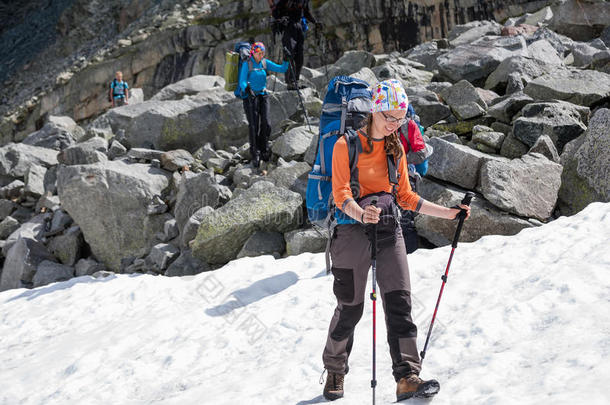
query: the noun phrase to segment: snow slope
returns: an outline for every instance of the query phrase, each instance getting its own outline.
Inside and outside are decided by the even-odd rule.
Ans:
[[[322,370],[321,355],[334,305],[331,277],[325,276],[323,254],[305,254],[276,261],[271,256],[236,260],[220,270],[185,278],[170,278],[141,275],[120,275],[102,279],[84,277],[31,290],[11,290],[0,293],[0,404],[315,404],[324,401],[318,381]],[[469,244],[458,245],[422,376],[438,378],[442,389],[432,404],[610,404],[610,204],[594,203],[575,217],[561,218],[540,228],[528,229],[513,237],[491,236]],[[450,248],[439,248],[410,255],[414,301],[413,314],[420,328],[420,341],[422,345]],[[371,311],[370,302],[358,327],[346,383],[346,397],[334,403],[341,405],[370,403]],[[379,326],[377,404],[387,404],[396,401],[383,321]]]

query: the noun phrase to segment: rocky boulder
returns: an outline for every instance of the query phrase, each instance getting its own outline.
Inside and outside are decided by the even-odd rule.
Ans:
[[[216,264],[223,264],[235,258],[249,237],[258,230],[273,232],[286,232],[298,227],[302,219],[302,197],[298,194],[276,186],[268,182],[262,181],[256,183],[223,206],[203,218],[196,238],[192,246],[193,255],[201,260]]]
[[[279,137],[274,143],[272,148],[272,152],[286,160],[302,159],[313,139],[318,134],[318,127],[312,126],[311,130],[306,126],[301,126],[292,129]]]
[[[465,120],[477,117],[483,115],[487,109],[487,105],[476,90],[476,88],[466,80],[461,80],[453,86],[442,91],[441,96],[450,107],[456,117],[460,120]]]
[[[165,87],[152,97],[151,100],[157,100],[161,101],[168,100],[178,100],[190,95],[195,95],[199,93],[204,92],[213,88],[218,87],[224,88],[225,82],[224,78],[218,76],[196,75],[169,85]]]
[[[610,126],[610,109],[602,108],[595,112],[590,121],[586,132],[578,138],[567,144],[561,157],[563,168],[561,179],[562,184],[559,193],[561,212],[565,215],[571,215],[580,211],[590,203],[595,201],[610,202],[610,138],[607,133]]]
[[[450,116],[451,114],[451,109],[446,105],[440,102],[438,96],[434,91],[427,90],[424,86],[407,87],[406,90],[409,100],[420,119],[421,124],[426,128]]]
[[[284,235],[286,242],[286,255],[298,255],[305,252],[311,252],[313,253],[324,252],[327,244],[328,236],[326,230],[320,230],[313,228],[301,229],[289,232]]]
[[[58,151],[72,145],[80,140],[85,135],[85,131],[79,126],[76,123],[72,118],[63,116],[50,116],[47,122],[41,129],[28,135],[22,142],[25,144],[47,148],[54,149]]]
[[[545,220],[551,216],[556,203],[561,180],[562,166],[549,160],[541,154],[535,153],[525,155],[521,158],[508,161],[501,161],[495,160],[486,162],[482,167],[480,178],[480,188],[482,193],[488,201],[500,208],[511,213],[524,217],[536,218],[540,220]]]
[[[108,159],[106,155],[108,148],[108,143],[106,139],[99,137],[94,137],[84,142],[79,143],[69,147],[60,152],[57,156],[58,162],[67,165],[71,165],[88,164],[107,161]]]
[[[551,138],[546,135],[541,135],[536,142],[528,152],[529,153],[538,153],[544,155],[548,159],[556,163],[560,163],[560,158],[556,148]]]
[[[182,251],[179,257],[172,262],[167,269],[164,276],[186,276],[195,275],[205,271],[211,270],[208,264],[192,256],[192,251],[187,249]]]
[[[502,26],[494,21],[473,21],[465,24],[455,26],[449,33],[448,37],[450,45],[454,47],[471,43],[487,35],[493,35],[498,36],[501,32]]]
[[[194,159],[192,155],[187,151],[179,149],[162,153],[160,161],[163,168],[170,171],[176,171],[181,169],[186,166],[187,167],[194,163]]]
[[[521,116],[514,121],[513,128],[513,133],[515,137],[530,147],[533,146],[541,135],[548,135],[556,146],[558,151],[562,152],[565,144],[581,135],[587,129],[583,118],[588,116],[588,109],[584,110],[580,107],[566,102],[545,102],[529,104],[522,109]]]
[[[48,168],[58,164],[57,157],[57,151],[52,149],[29,145],[21,143],[11,143],[0,148],[0,176],[8,176],[14,178],[23,178],[30,166],[34,164]]]
[[[486,235],[513,235],[525,228],[534,227],[531,222],[509,214],[498,209],[479,195],[473,199],[471,205],[472,209],[470,218],[464,224],[460,238],[461,242],[473,242]],[[455,233],[455,222],[440,218],[421,214],[416,216],[416,226],[418,230],[418,234],[438,246],[450,245]],[[450,187],[446,187],[424,178],[420,183],[418,193],[427,200],[443,206],[453,206],[460,203],[465,194],[466,190]]]
[[[163,231],[163,226],[169,215],[149,215],[148,206],[153,201],[153,197],[161,195],[169,185],[170,175],[165,171],[142,164],[128,164],[121,161],[107,161],[107,162],[88,165],[60,166],[57,179],[59,196],[63,207],[81,228],[82,232],[94,255],[113,271],[119,270],[121,258],[146,254],[155,243],[155,233]]]
[[[248,238],[248,239],[238,254],[236,258],[248,257],[252,257],[264,255],[272,255],[280,257],[286,248],[286,244],[284,240],[284,236],[280,233],[276,232],[268,232],[258,231]]]
[[[489,76],[486,80],[485,84],[485,88],[503,93],[508,84],[511,76],[517,74],[521,81],[527,83],[543,75],[551,73],[563,67],[563,64],[555,64],[539,59],[535,59],[528,56],[513,56],[503,60]]]
[[[563,70],[541,76],[529,82],[524,90],[525,93],[537,100],[564,100],[578,105],[589,106],[600,103],[606,100],[610,99],[610,75],[605,73],[591,70]]]
[[[566,35],[575,40],[590,40],[599,36],[603,29],[608,26],[608,21],[610,21],[610,12],[605,1],[585,0],[559,0],[552,3],[551,8],[553,15],[550,25],[551,29],[559,33]]]
[[[39,264],[36,272],[33,278],[33,287],[38,287],[56,282],[69,280],[70,278],[74,277],[74,268],[51,261],[45,260]]]
[[[53,256],[42,243],[34,239],[28,238],[18,238],[11,246],[6,255],[2,272],[0,276],[0,292],[9,289],[27,287],[31,286],[39,264],[45,260],[52,261],[56,260]]]
[[[504,123],[511,123],[513,117],[526,105],[535,101],[530,97],[521,92],[518,92],[496,100],[494,104],[488,109],[487,113],[491,116]]]
[[[182,174],[174,210],[174,214],[180,233],[184,228],[185,224],[192,215],[203,207],[208,207],[215,208],[219,205],[220,195],[220,190],[218,185],[214,176],[207,172],[195,173],[185,170]]]

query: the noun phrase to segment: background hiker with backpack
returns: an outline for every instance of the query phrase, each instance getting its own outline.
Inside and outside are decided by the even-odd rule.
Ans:
[[[424,200],[412,191],[408,179],[407,159],[398,137],[398,130],[405,121],[408,103],[407,95],[399,81],[391,80],[379,83],[370,93],[365,82],[340,75],[331,81],[322,111],[319,153],[308,183],[307,202],[310,218],[318,219],[317,210],[325,211],[316,193],[322,198],[330,181],[334,203],[334,227],[330,241],[330,253],[334,280],[333,289],[337,302],[323,354],[323,362],[328,374],[323,393],[325,398],[332,400],[342,397],[344,377],[349,370],[348,360],[353,344],[354,330],[363,313],[365,289],[371,257],[370,246],[371,224],[375,224],[377,245],[377,273],[379,288],[383,300],[393,372],[397,385],[397,399],[432,396],[441,388],[435,380],[425,381],[419,378],[420,360],[416,344],[417,329],[411,318],[411,290],[405,245],[397,217],[397,203],[404,209],[453,220],[462,212],[471,213],[467,204],[449,209]],[[345,99],[354,110],[341,110],[334,101]],[[324,141],[337,136],[330,158]],[[359,118],[365,109],[368,113],[363,126]],[[321,168],[331,162],[332,170]],[[373,200],[377,200],[377,206],[372,205]]]
[[[318,30],[321,26],[310,12],[309,4],[309,0],[268,0],[270,5],[275,26],[282,31],[282,43],[284,51],[284,60],[291,60],[292,68],[287,71],[285,76],[287,85],[289,90],[295,90],[299,88],[299,82],[301,70],[304,62],[304,50],[305,32],[307,29],[307,21],[315,24]]]
[[[115,79],[110,83],[109,90],[109,99],[112,103],[112,107],[121,106],[128,104],[129,96],[129,87],[127,83],[123,81],[123,75],[121,71],[117,71],[115,75]]]
[[[250,57],[242,61],[239,70],[238,86],[234,93],[243,100],[243,104],[249,127],[249,140],[252,166],[258,169],[260,160],[268,161],[271,156],[268,141],[271,130],[269,114],[269,102],[266,88],[267,70],[282,73],[286,72],[289,66],[287,61],[279,65],[265,58],[265,45],[261,42],[255,42],[250,49]]]
[[[426,174],[428,167],[428,159],[433,154],[433,149],[431,145],[426,144],[423,135],[423,129],[410,103],[407,115],[407,122],[400,127],[399,132],[399,138],[407,155],[409,181],[412,189],[417,193],[418,184],[422,177]],[[413,253],[418,247],[418,236],[415,224],[415,218],[417,214],[413,211],[405,210],[401,209],[401,217],[400,222],[406,247],[407,253]]]

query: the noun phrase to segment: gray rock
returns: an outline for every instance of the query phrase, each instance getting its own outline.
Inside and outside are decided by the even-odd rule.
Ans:
[[[512,56],[524,55],[528,54],[525,42],[522,37],[483,37],[467,45],[460,45],[438,57],[439,72],[454,82],[457,82],[464,79],[474,84],[482,83],[498,66],[504,60]]]
[[[490,147],[493,152],[492,153],[500,149],[503,143],[505,136],[502,132],[479,132],[473,135],[472,141],[477,144],[482,144]]]
[[[173,218],[166,221],[163,228],[163,234],[164,238],[161,241],[166,242],[175,238],[179,235],[179,228],[178,228],[176,220]]]
[[[14,211],[16,207],[15,203],[9,200],[5,199],[0,199],[0,220],[4,219],[8,216]],[[0,238],[0,239],[4,239],[5,238]]]
[[[298,255],[305,252],[309,252],[316,253],[325,251],[328,238],[327,232],[323,230],[319,230],[312,228],[307,229],[300,229],[289,232],[284,235],[286,242],[286,253],[288,256],[293,255]]]
[[[159,273],[164,272],[171,263],[171,262],[177,258],[180,253],[180,250],[174,246],[170,244],[161,243],[154,246],[152,248],[149,255],[147,256],[145,260],[150,269]]]
[[[194,257],[193,256],[191,250],[183,250],[178,258],[171,263],[165,272],[165,276],[184,276],[195,275],[205,271],[211,270],[208,264]]]
[[[563,68],[563,66],[524,56],[513,56],[502,61],[486,80],[485,84],[485,88],[503,92],[509,81],[510,75],[518,75],[521,83],[527,83],[537,78],[546,74],[550,74]]]
[[[601,54],[608,51],[608,48],[605,44],[601,39],[598,38],[588,43],[579,42],[575,42],[572,46],[572,54],[574,59],[573,66],[585,68],[591,65],[597,53]]]
[[[57,151],[52,149],[18,143],[11,143],[0,148],[0,175],[5,176],[9,176],[13,178],[23,178],[30,166],[34,164],[48,168],[58,164],[57,157]]]
[[[82,143],[76,144],[65,149],[58,154],[57,158],[60,163],[67,165],[73,165],[88,164],[107,161],[108,142],[104,138],[98,137],[94,137]]]
[[[75,266],[75,276],[77,277],[89,275],[95,275],[95,273],[105,271],[105,266],[101,263],[89,258],[90,259],[83,259],[78,260]]]
[[[64,234],[52,238],[49,243],[48,246],[49,251],[64,264],[70,266],[74,266],[77,261],[81,258],[81,253],[84,243],[84,238],[79,226],[71,226]]]
[[[523,80],[520,73],[516,72],[513,72],[508,75],[506,87],[506,92],[505,90],[506,95],[511,95],[517,93],[522,93],[525,87],[523,83]]]
[[[211,214],[215,210],[211,207],[207,206],[199,209],[190,216],[184,225],[181,234],[181,246],[184,248],[188,248],[191,241],[195,239],[199,227],[204,217]]]
[[[371,68],[375,66],[375,59],[372,53],[364,51],[346,51],[334,64],[334,66],[346,72],[348,75],[358,71],[362,68],[365,67]]]
[[[302,197],[298,194],[276,186],[268,182],[260,181],[203,219],[192,247],[194,256],[214,264],[222,264],[234,259],[245,242],[256,230],[280,232],[286,232],[296,228],[302,220]]]
[[[434,76],[432,72],[421,70],[409,65],[391,64],[384,65],[373,68],[374,78],[369,78],[368,75],[351,75],[354,77],[361,78],[367,81],[369,84],[374,85],[376,82],[394,78],[402,82],[404,88],[409,87],[428,84]]]
[[[46,227],[46,223],[51,220],[52,214],[48,213],[43,213],[26,220],[19,228],[9,235],[2,249],[2,254],[7,258],[8,251],[17,240],[21,238],[37,240],[41,240]],[[20,217],[19,210],[16,210],[10,215],[14,218],[21,222]]]
[[[486,35],[493,35],[500,36],[502,26],[494,21],[473,21],[465,24],[454,26],[449,33],[448,38],[451,46],[455,47],[461,45],[468,44],[477,40]]]
[[[592,39],[600,35],[604,27],[608,26],[608,20],[609,14],[606,2],[602,1],[588,1],[562,0],[554,2],[550,5],[552,11],[553,17],[550,22],[550,28],[557,32],[568,36],[573,39],[582,41]]]
[[[245,184],[247,188],[251,186],[256,181],[262,177],[258,175],[258,171],[249,166],[243,166],[245,167],[240,167],[236,169],[233,175],[233,182],[237,185],[241,184]]]
[[[377,76],[376,75],[374,71],[367,67],[363,67],[363,68],[354,73],[353,73],[349,76],[365,81],[371,85],[373,85],[378,82]]]
[[[529,43],[532,43],[542,39],[546,40],[555,48],[557,52],[561,57],[565,57],[567,53],[571,48],[574,41],[570,38],[555,32],[546,27],[542,27],[537,30],[525,40]]]
[[[53,216],[51,222],[51,227],[49,231],[50,233],[54,234],[67,228],[73,221],[71,217],[62,209],[59,209],[53,212]]]
[[[421,44],[417,45],[406,52],[406,56],[411,60],[415,61],[424,65],[426,69],[430,71],[439,69],[438,68],[437,58],[446,51],[438,48],[437,42],[428,42]]]
[[[160,150],[151,149],[145,148],[132,148],[127,152],[127,156],[133,159],[138,160],[142,159],[143,160],[151,161],[156,159],[160,161],[162,156],[164,152]]]
[[[307,126],[301,126],[290,130],[278,138],[274,143],[272,149],[273,153],[280,156],[286,160],[302,159],[318,131],[318,127],[312,127],[310,132]]]
[[[514,121],[513,128],[513,133],[515,137],[530,147],[533,146],[541,135],[548,135],[556,146],[558,151],[561,153],[566,143],[576,138],[586,130],[586,126],[582,119],[583,113],[579,107],[566,102],[542,102],[529,104],[522,109],[521,116]]]
[[[38,265],[36,273],[33,278],[33,285],[35,288],[56,282],[69,280],[70,278],[74,277],[74,267],[67,266],[51,261],[44,260]]]
[[[6,216],[0,223],[0,239],[4,240],[20,227],[20,223],[17,220],[10,216]]]
[[[216,87],[224,88],[225,82],[224,78],[217,76],[196,75],[169,85],[165,87],[152,97],[151,100],[178,100],[190,95],[195,95],[209,90]]]
[[[465,221],[460,236],[460,242],[473,242],[486,235],[513,235],[525,228],[534,227],[530,222],[502,211],[492,205],[478,194],[473,200],[471,204],[472,209],[470,218]],[[444,219],[426,215],[418,215],[415,220],[418,234],[438,246],[449,245],[454,238],[455,230],[455,222]],[[424,177],[418,186],[418,193],[427,200],[443,206],[454,206],[464,198],[465,190],[452,187],[445,187]]]
[[[318,135],[314,135],[311,139],[311,140],[310,144],[305,153],[304,157],[304,161],[310,165],[311,166],[313,166],[318,152],[318,143],[319,139]]]
[[[563,59],[558,53],[556,49],[552,46],[550,42],[545,39],[542,39],[528,44],[528,50],[530,58],[555,65],[563,65]]]
[[[219,188],[214,177],[206,172],[196,174],[186,170],[182,175],[174,211],[174,215],[178,225],[178,228],[182,231],[187,220],[197,211],[202,208],[207,206],[215,208],[219,205]]]
[[[236,258],[248,257],[252,257],[264,255],[276,255],[279,257],[284,252],[286,245],[283,234],[276,232],[271,232],[257,231],[249,237],[238,254]]]
[[[168,218],[168,215],[149,215],[147,209],[154,196],[161,195],[168,186],[171,177],[168,172],[142,164],[129,164],[119,161],[109,161],[92,165],[62,166],[58,172],[58,193],[63,207],[81,228],[86,241],[91,247],[93,254],[111,270],[118,270],[121,258],[131,256],[140,256],[149,251],[155,241],[154,235],[163,229],[163,225]]]
[[[2,272],[0,276],[0,291],[16,288],[20,288],[30,286],[34,277],[37,268],[40,263],[46,260],[54,261],[54,258],[42,243],[30,238],[18,238],[10,247],[5,255],[5,259]]]
[[[595,112],[590,121],[586,132],[575,140],[567,144],[561,157],[561,162],[564,168],[561,176],[562,184],[559,194],[561,212],[565,215],[571,215],[580,211],[593,201],[610,202],[610,138],[607,131],[610,126],[610,109],[602,108]]]
[[[440,102],[436,93],[420,86],[405,88],[410,102],[419,116],[421,124],[426,128],[450,116],[451,112],[450,108],[446,105]]]
[[[83,137],[85,133],[83,129],[79,126],[69,117],[50,116],[47,123],[39,130],[28,135],[22,142],[25,144],[52,149],[59,151],[74,144]]]
[[[451,133],[448,133],[438,136],[439,138],[451,143],[459,144],[463,144],[462,143],[460,139],[456,134]]]
[[[201,161],[201,163],[205,164],[209,158],[218,158],[220,157],[214,149],[211,143],[208,142],[193,153],[193,157]],[[249,148],[249,143],[248,146]]]
[[[109,149],[108,150],[108,157],[112,160],[116,159],[118,157],[125,155],[127,152],[127,147],[126,149],[121,143],[116,140],[113,140],[110,145]]]
[[[532,217],[541,220],[545,220],[551,216],[557,200],[557,196],[561,182],[562,166],[551,161],[542,155],[535,153],[523,155],[523,157],[506,162],[500,161],[489,161],[484,164],[481,170],[480,188],[486,199],[501,209],[523,217]]]
[[[0,188],[0,197],[6,199],[19,198],[22,194],[23,188],[24,190],[25,184],[20,180],[14,180],[5,186]]]
[[[307,183],[307,177],[312,168],[308,163],[291,161],[287,166],[279,167],[269,173],[267,177],[267,180],[273,183],[277,186],[289,189],[300,194],[304,200]]]
[[[188,151],[182,150],[175,150],[171,151],[165,152],[161,155],[161,163],[163,168],[170,171],[176,171],[181,169],[185,166],[189,167],[194,162],[194,158]]]
[[[510,159],[519,158],[527,153],[529,149],[529,147],[515,137],[514,137],[512,131],[508,134],[507,134],[502,144],[499,154]]]
[[[537,100],[564,100],[578,105],[589,106],[599,103],[610,98],[610,75],[605,73],[591,70],[575,71],[563,70],[541,76],[529,82],[525,88],[524,92]]]
[[[428,143],[434,147],[434,154],[430,157],[428,175],[443,180],[450,182],[469,189],[474,189],[478,182],[479,172],[482,165],[488,159],[502,159],[492,157],[463,145],[452,143],[439,138],[432,138]]]
[[[499,100],[488,109],[487,113],[491,116],[504,123],[510,123],[515,115],[526,105],[535,101],[532,98],[522,93],[514,93]]]
[[[213,170],[216,173],[224,173],[229,167],[231,163],[231,160],[227,158],[217,157],[219,158],[212,157],[207,160],[205,164],[206,167]]]
[[[38,198],[45,193],[45,186],[44,181],[47,169],[43,167],[36,164],[33,164],[26,173],[25,178],[24,176],[25,183],[24,194],[31,196]]]
[[[512,131],[512,126],[498,121],[497,121],[493,123],[492,122],[491,128],[496,132],[501,132],[505,134],[506,135],[510,134]]]
[[[539,153],[543,155],[553,162],[557,163],[561,162],[560,161],[559,155],[555,146],[553,142],[550,137],[546,135],[543,135],[538,138],[536,142],[528,152],[530,154],[535,153]]]
[[[446,89],[440,93],[445,102],[449,105],[456,117],[460,120],[465,120],[483,115],[488,107],[485,102],[478,93],[473,85],[465,80],[461,80],[450,88]]]

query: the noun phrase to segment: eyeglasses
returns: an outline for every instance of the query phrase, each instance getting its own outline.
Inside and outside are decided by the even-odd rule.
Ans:
[[[381,113],[386,121],[387,123],[395,125],[402,125],[407,122],[407,119],[403,118],[396,118],[390,115],[386,115],[383,111]]]

